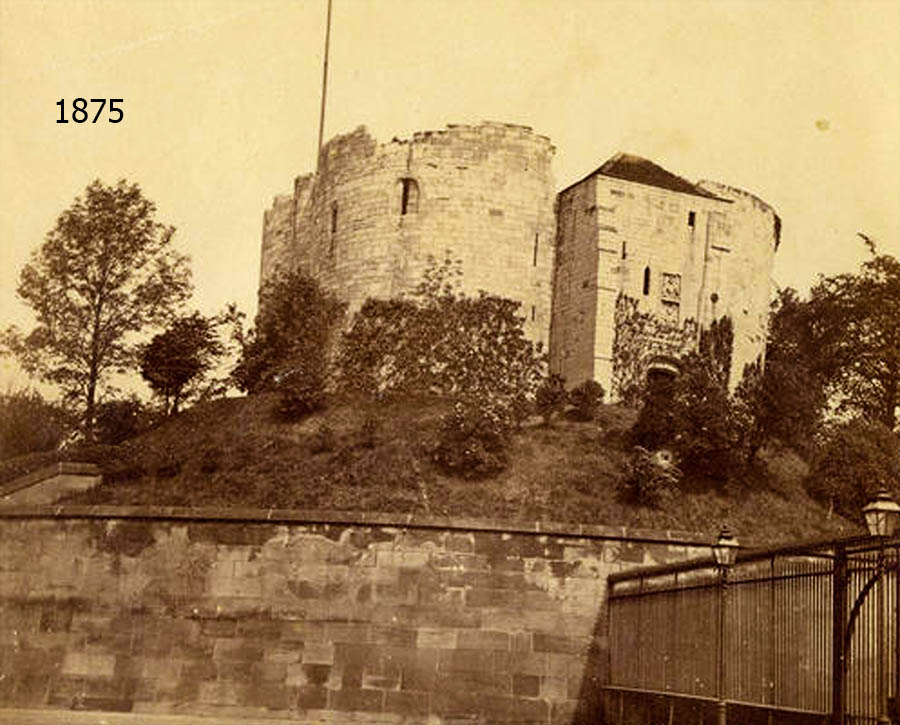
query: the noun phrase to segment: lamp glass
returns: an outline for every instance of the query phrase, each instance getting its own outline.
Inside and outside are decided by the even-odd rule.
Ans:
[[[876,494],[875,498],[864,507],[863,512],[870,535],[875,536],[890,537],[896,535],[900,529],[900,506],[894,501],[886,490],[882,489]]]
[[[720,566],[729,566],[735,563],[737,551],[740,545],[727,528],[723,528],[713,548],[713,552],[716,562]]]

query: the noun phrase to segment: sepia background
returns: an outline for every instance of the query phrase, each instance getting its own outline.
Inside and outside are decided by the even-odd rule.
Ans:
[[[806,290],[816,275],[853,270],[868,253],[855,232],[866,232],[887,252],[900,254],[900,2],[893,0],[814,1],[576,0],[334,0],[325,139],[364,124],[381,141],[451,124],[492,120],[529,125],[556,144],[554,172],[558,189],[580,179],[617,151],[639,154],[690,180],[714,179],[751,191],[771,204],[783,218],[783,240],[775,261],[774,282]],[[314,169],[325,27],[325,0],[0,0],[0,308],[4,324],[29,325],[29,312],[15,297],[18,272],[62,212],[92,179],[137,181],[158,208],[158,220],[177,226],[176,246],[192,256],[196,307],[210,314],[232,300],[253,316],[258,279],[262,212],[275,194],[289,192],[294,175]],[[79,97],[123,98],[123,123],[57,124],[58,100]],[[6,361],[0,364],[0,385],[26,382]]]

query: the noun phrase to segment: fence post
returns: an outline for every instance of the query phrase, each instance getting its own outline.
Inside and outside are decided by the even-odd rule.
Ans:
[[[843,547],[838,547],[835,554],[832,584],[832,599],[832,725],[844,725],[845,697],[845,626],[847,583],[847,563],[846,552]]]
[[[717,701],[716,705],[717,717],[717,725],[727,725],[727,704],[725,698],[726,678],[725,657],[725,613],[727,586],[728,565],[719,566],[720,571],[718,616],[717,629],[717,664],[716,691]]]

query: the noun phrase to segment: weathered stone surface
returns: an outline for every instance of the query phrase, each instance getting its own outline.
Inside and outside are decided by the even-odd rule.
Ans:
[[[467,529],[445,522],[363,525],[348,514],[320,523],[297,511],[277,523],[243,510],[239,522],[211,511],[193,521],[184,510],[165,512],[130,509],[72,514],[30,511],[20,520],[13,510],[0,514],[0,573],[10,583],[0,591],[0,706],[60,707],[89,703],[102,708],[130,708],[139,712],[214,714],[305,713],[321,722],[432,723],[470,715],[484,722],[563,723],[587,680],[601,681],[606,639],[594,636],[604,625],[605,577],[636,558],[654,561],[691,554],[694,541],[646,531],[632,546],[623,530],[575,527],[573,537],[524,530],[505,531],[492,522],[465,522]],[[593,640],[601,652],[598,665],[588,665],[588,646]],[[378,587],[390,587],[391,601],[379,601]],[[308,583],[307,597],[297,597],[299,582]]]

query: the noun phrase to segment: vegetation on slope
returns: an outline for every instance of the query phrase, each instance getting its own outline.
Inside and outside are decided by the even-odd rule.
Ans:
[[[806,465],[791,452],[765,452],[762,463],[726,484],[687,476],[679,494],[663,508],[635,504],[622,493],[631,453],[626,433],[636,417],[633,411],[615,406],[602,406],[594,423],[559,420],[549,427],[532,420],[513,438],[509,467],[492,479],[473,481],[446,475],[430,458],[440,419],[450,405],[443,399],[407,398],[378,402],[358,396],[332,400],[328,408],[292,424],[278,416],[278,397],[272,394],[212,401],[183,412],[161,426],[119,446],[93,449],[104,472],[104,483],[95,489],[69,497],[69,503],[134,505],[229,506],[380,511],[527,521],[542,520],[716,533],[726,521],[747,544],[763,544],[859,532],[857,525],[829,513],[809,498],[802,488]]]

